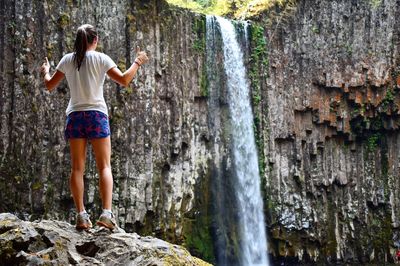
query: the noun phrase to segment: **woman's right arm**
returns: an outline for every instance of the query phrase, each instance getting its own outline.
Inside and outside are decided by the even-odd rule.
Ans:
[[[128,70],[123,73],[116,67],[112,68],[111,69],[107,71],[108,76],[113,80],[123,86],[126,87],[128,86],[136,74],[140,66],[148,61],[148,58],[146,52],[142,51],[140,51],[138,47],[137,50],[137,56],[134,62],[130,67]]]
[[[44,82],[47,89],[47,90],[51,92],[54,88],[58,86],[59,83],[63,80],[65,76],[64,73],[58,70],[51,76],[50,75],[49,68],[50,70],[50,65],[47,57],[44,59],[46,60],[41,67],[41,71],[43,76]]]

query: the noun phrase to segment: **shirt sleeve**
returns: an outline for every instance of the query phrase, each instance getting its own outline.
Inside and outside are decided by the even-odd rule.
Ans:
[[[65,74],[66,72],[66,65],[67,59],[66,61],[67,55],[64,55],[58,64],[56,68],[56,70],[58,70]]]
[[[116,67],[117,65],[115,63],[108,55],[104,54],[103,59],[103,64],[105,73],[106,72],[112,68]]]

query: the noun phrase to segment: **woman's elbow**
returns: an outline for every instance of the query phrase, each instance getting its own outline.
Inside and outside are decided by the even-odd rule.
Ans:
[[[45,82],[45,86],[47,90],[47,91],[51,92],[54,88],[49,82]]]
[[[121,82],[119,82],[121,86],[125,87],[125,88],[129,86],[130,82],[126,77],[124,77],[119,81]]]
[[[125,88],[129,86],[129,83],[128,83],[124,81],[120,81],[116,82],[117,84]]]

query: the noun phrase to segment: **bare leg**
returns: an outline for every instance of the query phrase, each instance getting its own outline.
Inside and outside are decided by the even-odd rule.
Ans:
[[[111,169],[111,161],[110,163],[111,155],[111,145],[110,136],[104,138],[92,139],[91,141],[93,149],[95,154],[96,162],[99,173],[100,178],[99,179],[99,188],[102,201],[103,209],[107,209],[111,210],[112,202],[113,179]]]
[[[71,160],[71,164],[70,189],[73,197],[77,212],[81,212],[85,209],[83,201],[84,189],[84,185],[83,176],[85,169],[86,152],[87,140],[82,138],[78,138],[69,140],[70,146]]]

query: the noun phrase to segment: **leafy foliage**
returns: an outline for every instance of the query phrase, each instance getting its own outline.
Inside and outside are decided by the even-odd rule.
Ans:
[[[221,15],[219,16],[228,15],[232,15],[237,18],[242,18],[252,16],[260,13],[268,9],[276,4],[282,5],[288,0],[167,0],[168,3],[178,6],[191,9],[197,12],[208,14]]]

